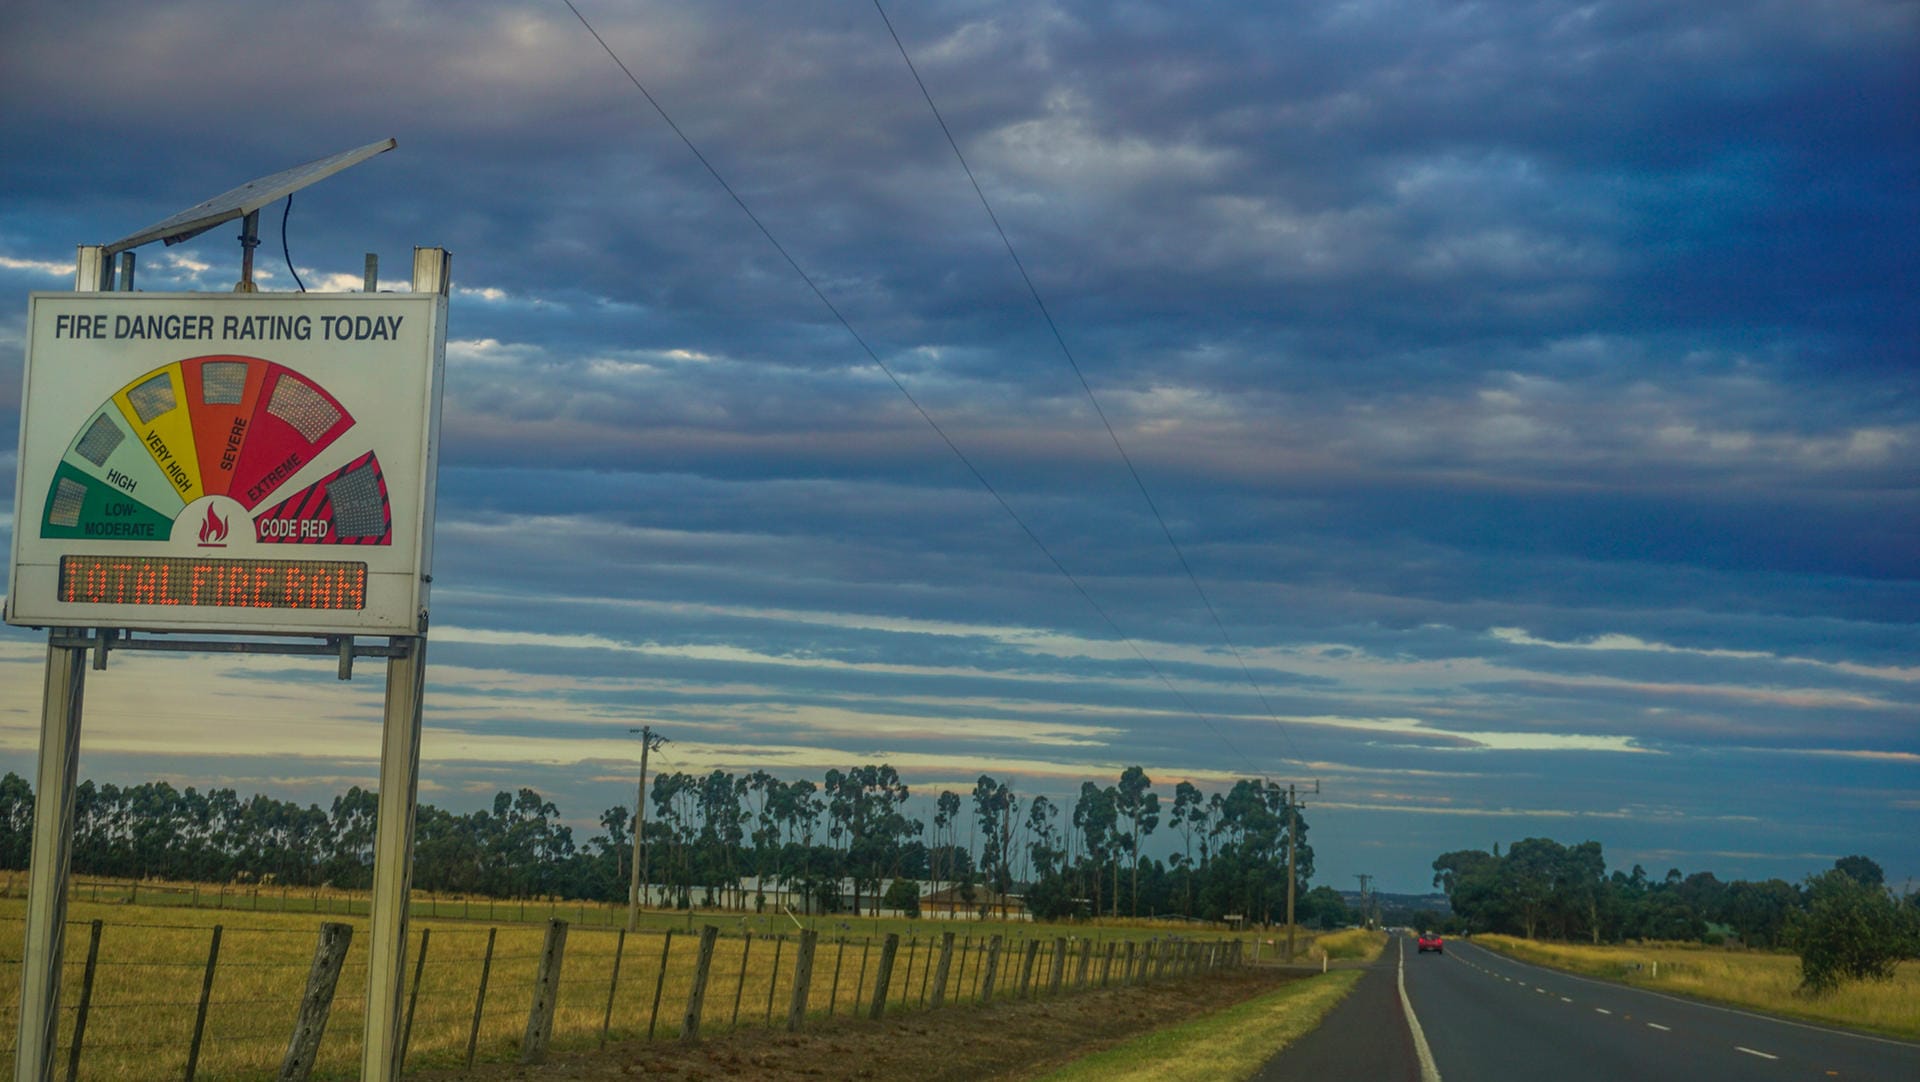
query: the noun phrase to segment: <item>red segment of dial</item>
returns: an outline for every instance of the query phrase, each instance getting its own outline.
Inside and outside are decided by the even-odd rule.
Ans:
[[[392,517],[385,478],[374,453],[369,452],[314,484],[275,505],[254,518],[256,541],[272,544],[385,545],[392,543]]]
[[[335,398],[308,379],[284,367],[269,363],[254,409],[248,420],[248,430],[226,494],[251,510],[276,491],[354,424],[353,419]]]

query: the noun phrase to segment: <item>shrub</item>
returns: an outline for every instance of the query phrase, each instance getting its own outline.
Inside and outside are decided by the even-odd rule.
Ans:
[[[1886,889],[1862,881],[1837,868],[1809,880],[1809,906],[1794,933],[1801,954],[1802,990],[1820,995],[1849,980],[1888,980],[1899,961],[1913,953],[1915,947],[1912,921]]]
[[[901,912],[904,916],[917,919],[921,915],[919,887],[914,881],[906,879],[894,879],[882,898],[882,906]]]

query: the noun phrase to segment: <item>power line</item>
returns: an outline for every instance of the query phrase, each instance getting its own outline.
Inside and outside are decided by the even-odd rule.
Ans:
[[[572,1],[562,1],[629,81],[848,334],[974,478],[988,492],[1006,514],[1106,624],[1158,678],[1183,706],[1251,769],[1254,762],[1207,719],[1097,601],[1053,553],[900,380],[813,279],[649,91]]]
[[[1296,761],[1306,765],[1289,731],[1281,723],[1205,591],[1112,424],[1098,400],[1056,322],[977,179],[880,1],[873,0],[874,5],[983,207],[1055,341],[1077,379],[1182,568],[1249,683],[1288,744]]]

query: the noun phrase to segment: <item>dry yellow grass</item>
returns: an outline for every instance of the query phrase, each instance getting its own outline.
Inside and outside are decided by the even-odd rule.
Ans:
[[[367,972],[364,897],[262,891],[259,911],[193,909],[184,890],[165,891],[143,886],[141,904],[87,900],[91,890],[78,890],[69,908],[58,1060],[63,1069],[77,1014],[91,920],[102,921],[100,953],[82,1058],[81,1078],[132,1080],[183,1074],[214,926],[223,930],[196,1078],[207,1080],[260,1078],[277,1067],[290,1035],[322,921],[337,920],[355,928],[315,1075],[352,1078],[359,1060]],[[678,1035],[693,981],[700,933],[685,931],[685,915],[648,914],[641,930],[625,935],[613,926],[618,907],[564,905],[553,908],[570,926],[553,1032],[556,1047],[591,1045],[605,1032],[613,1039]],[[1088,984],[1120,980],[1130,948],[1143,966],[1147,938],[1137,930],[1068,929],[1039,925],[957,925],[947,1002],[970,1002],[982,993],[989,939],[1003,936],[995,983],[995,997],[1017,996],[1033,942],[1032,987],[1050,986],[1058,941],[1064,940],[1063,985],[1077,984],[1084,955]],[[870,1007],[887,926],[904,926],[888,990],[888,1012],[919,1008],[928,1000],[944,924],[823,920],[807,998],[810,1015],[847,1014]],[[455,1066],[466,1059],[490,928],[486,922],[415,917],[409,949],[409,989],[423,931],[428,937],[409,1043],[408,1066]],[[721,926],[707,987],[701,1031],[714,1034],[737,1026],[784,1025],[791,999],[798,934],[789,920],[780,936],[772,920],[696,913],[694,923]],[[480,1060],[512,1059],[524,1033],[548,906],[535,905],[529,922],[497,925],[476,1043]],[[24,902],[0,897],[0,1026],[10,1033],[16,1026]],[[201,888],[202,904],[216,900],[215,888]]]
[[[1312,959],[1321,958],[1370,962],[1378,958],[1387,941],[1387,933],[1356,928],[1325,934],[1316,938],[1307,956]]]
[[[1689,944],[1653,944],[1603,947],[1530,941],[1509,936],[1475,935],[1473,942],[1528,961],[1669,993],[1690,996],[1816,1021],[1866,1029],[1911,1039],[1920,1037],[1920,962],[1903,962],[1891,982],[1853,982],[1827,995],[1815,997],[1801,993],[1799,958],[1788,954],[1728,950]]]
[[[1235,1082],[1252,1077],[1268,1059],[1301,1036],[1313,1030],[1360,978],[1357,969],[1304,978],[1266,995],[1180,1025],[1162,1029],[1083,1058],[1042,1077],[1044,1082]]]

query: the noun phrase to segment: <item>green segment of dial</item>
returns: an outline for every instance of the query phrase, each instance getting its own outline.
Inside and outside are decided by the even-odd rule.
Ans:
[[[109,485],[80,471],[68,463],[61,463],[48,493],[41,531],[42,538],[82,538],[98,540],[169,541],[173,520]]]

